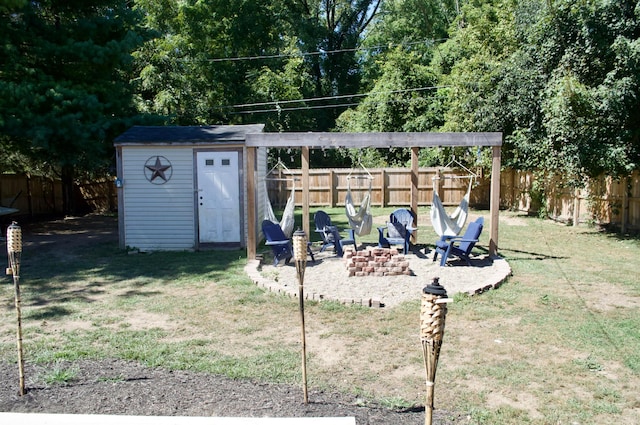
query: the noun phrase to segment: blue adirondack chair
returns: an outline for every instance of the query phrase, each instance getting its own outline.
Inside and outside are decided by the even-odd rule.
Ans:
[[[483,217],[479,217],[477,220],[469,224],[463,236],[451,237],[442,236],[436,243],[436,246],[433,261],[436,261],[438,254],[441,254],[440,266],[445,266],[449,257],[454,256],[466,261],[467,265],[471,266],[470,259],[471,252],[473,248],[478,241],[483,228],[484,221]]]
[[[266,239],[266,245],[271,247],[274,258],[274,266],[277,266],[281,260],[285,259],[285,264],[288,264],[293,255],[293,249],[291,240],[286,237],[279,225],[274,223],[269,220],[264,220],[261,225],[262,231]]]
[[[357,247],[355,237],[355,233],[353,229],[348,229],[349,233],[349,237],[342,238],[337,227],[333,225],[329,216],[326,212],[319,210],[314,215],[314,222],[316,227],[315,232],[321,236],[323,244],[320,250],[321,253],[326,249],[331,247],[335,248],[336,254],[341,257],[343,256],[343,247],[352,244],[357,251]]]
[[[262,223],[262,230],[265,237],[267,246],[271,246],[274,257],[274,266],[277,266],[279,262],[283,259],[285,260],[285,264],[288,264],[293,255],[293,248],[291,240],[287,238],[279,225],[268,220],[264,220]],[[311,242],[307,242],[307,254],[311,257],[311,261],[315,263],[314,255],[311,249]]]
[[[406,255],[409,252],[410,244],[410,239],[413,232],[418,229],[414,228],[415,218],[411,210],[405,209],[396,209],[391,213],[386,227],[378,227],[379,237],[378,246],[387,248],[393,245],[403,245],[403,251]]]

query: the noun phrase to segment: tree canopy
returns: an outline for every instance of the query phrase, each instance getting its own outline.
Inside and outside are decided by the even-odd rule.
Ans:
[[[447,79],[448,91],[444,129],[463,131],[503,131],[505,135],[505,164],[524,169],[546,170],[568,176],[577,186],[587,178],[606,173],[615,176],[624,175],[638,168],[639,101],[638,44],[640,10],[637,1],[586,1],[495,0],[478,3],[471,1],[465,4],[457,26],[446,43],[448,56],[440,61],[441,75]]]
[[[0,26],[4,35],[0,53],[0,139],[4,150],[15,152],[11,159],[24,158],[32,167],[59,175],[66,184],[64,193],[65,211],[73,210],[73,198],[70,185],[73,181],[76,171],[92,171],[108,167],[113,137],[126,128],[127,120],[136,113],[132,100],[131,72],[132,58],[131,54],[143,41],[137,30],[138,16],[125,1],[100,0],[82,1],[50,1],[37,2],[4,2],[0,12]]]

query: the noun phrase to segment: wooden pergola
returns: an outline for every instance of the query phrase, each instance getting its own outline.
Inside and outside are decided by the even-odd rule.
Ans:
[[[256,147],[275,148],[301,148],[303,211],[303,231],[310,236],[309,213],[309,149],[352,148],[378,148],[407,147],[411,148],[411,209],[417,218],[418,202],[418,154],[420,148],[449,146],[450,147],[492,147],[492,162],[490,204],[490,235],[489,254],[493,256],[497,255],[498,245],[498,235],[502,133],[496,132],[447,133],[340,133],[309,132],[307,133],[251,133],[246,135],[247,159],[247,180],[248,226],[247,257],[251,260],[256,258],[257,245],[256,212],[255,206],[256,194],[255,174],[256,162]]]

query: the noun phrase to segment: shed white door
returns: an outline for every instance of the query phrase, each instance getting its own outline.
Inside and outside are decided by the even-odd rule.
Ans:
[[[199,242],[204,243],[229,243],[240,242],[240,208],[239,185],[238,152],[234,151],[223,152],[197,152],[197,160],[199,235]]]

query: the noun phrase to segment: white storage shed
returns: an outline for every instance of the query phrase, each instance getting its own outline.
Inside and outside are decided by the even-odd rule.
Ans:
[[[116,138],[114,144],[116,149],[118,212],[120,247],[147,251],[170,250],[197,250],[207,247],[247,247],[248,233],[247,174],[246,134],[263,132],[264,124],[249,125],[203,126],[134,126]],[[265,177],[267,165],[266,149],[258,149],[254,170],[256,182]],[[266,194],[257,192],[253,217],[262,217]],[[251,228],[259,228],[257,222]]]

